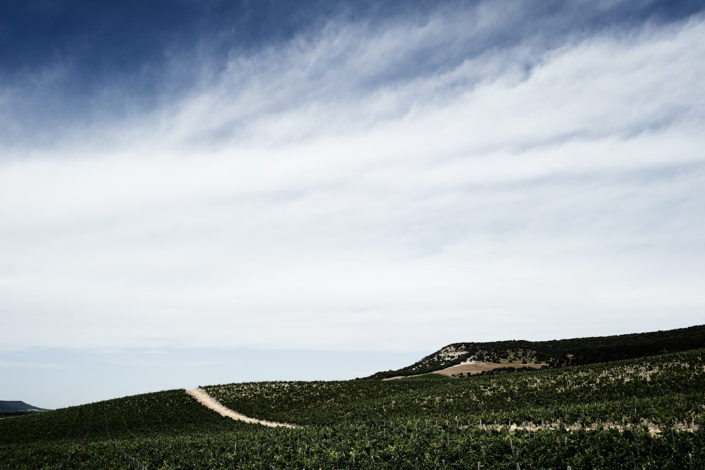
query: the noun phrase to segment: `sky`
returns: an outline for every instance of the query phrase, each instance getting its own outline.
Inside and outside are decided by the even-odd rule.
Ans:
[[[0,397],[52,408],[160,389],[264,379],[346,379],[404,366],[452,342],[515,339],[538,340],[670,329],[705,323],[705,54],[705,6],[696,1],[300,1],[134,1],[112,2],[32,0],[0,3]]]

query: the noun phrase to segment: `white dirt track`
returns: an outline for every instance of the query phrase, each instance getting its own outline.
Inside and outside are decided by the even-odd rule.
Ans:
[[[200,388],[191,390],[187,390],[187,393],[203,405],[212,410],[218,413],[222,416],[230,418],[234,420],[252,424],[257,424],[269,427],[276,427],[297,428],[298,426],[292,424],[269,421],[250,417],[244,415],[228,408],[223,405],[204,390]]]

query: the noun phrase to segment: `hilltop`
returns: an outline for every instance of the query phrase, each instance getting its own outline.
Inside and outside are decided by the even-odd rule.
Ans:
[[[376,373],[371,378],[381,379],[394,378],[432,373],[443,373],[447,375],[488,372],[497,369],[504,371],[510,368],[552,368],[612,361],[635,358],[688,350],[705,347],[705,324],[686,328],[652,332],[543,341],[514,340],[490,342],[470,342],[454,343],[444,347],[409,366],[396,370],[389,370]]]
[[[22,401],[0,401],[0,416],[10,416],[36,412],[47,411],[46,409],[41,408],[33,406]]]

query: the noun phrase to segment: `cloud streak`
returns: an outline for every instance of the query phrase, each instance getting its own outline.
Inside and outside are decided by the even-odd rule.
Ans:
[[[334,21],[276,46],[226,56],[217,68],[185,55],[182,68],[200,68],[195,86],[162,99],[149,110],[77,126],[47,146],[20,140],[0,150],[0,306],[7,326],[0,335],[4,347],[228,347],[415,350],[461,340],[515,337],[551,337],[675,327],[698,322],[705,302],[701,289],[705,225],[698,216],[705,208],[704,104],[705,19],[698,15],[674,22],[655,22],[568,34],[567,25],[556,22],[553,32],[502,41],[498,39],[525,15],[483,3],[475,9],[447,9],[420,19],[398,19],[390,23]],[[548,15],[537,24],[552,24]]]

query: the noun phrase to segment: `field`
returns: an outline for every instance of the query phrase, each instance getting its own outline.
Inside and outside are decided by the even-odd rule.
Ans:
[[[629,360],[499,375],[452,378],[435,375],[388,381],[370,379],[333,382],[260,382],[203,387],[225,405],[248,416],[302,425],[298,429],[270,428],[232,421],[204,407],[181,390],[140,395],[37,414],[0,420],[0,468],[137,468],[160,469],[217,468],[507,468],[557,468],[705,468],[705,349]]]

